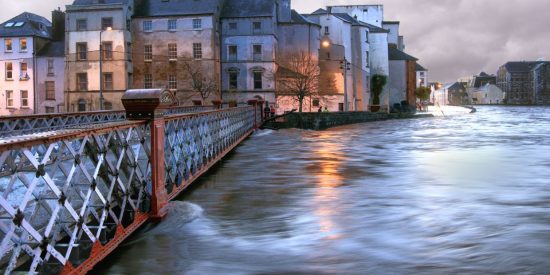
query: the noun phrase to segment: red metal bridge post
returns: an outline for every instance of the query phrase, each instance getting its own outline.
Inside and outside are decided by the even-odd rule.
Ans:
[[[164,154],[165,134],[165,110],[174,104],[174,98],[170,92],[157,89],[147,89],[143,90],[128,90],[122,99],[127,115],[127,120],[148,120],[151,128],[151,145],[150,149],[152,192],[150,217],[156,219],[162,219],[167,213],[168,196],[165,184],[165,158]]]

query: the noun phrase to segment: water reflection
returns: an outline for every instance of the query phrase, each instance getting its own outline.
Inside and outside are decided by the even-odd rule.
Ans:
[[[183,199],[186,203],[175,203],[168,219],[159,225],[143,231],[98,269],[97,273],[133,274],[146,273],[231,274],[446,274],[460,273],[471,274],[501,273],[522,274],[546,274],[550,268],[550,181],[550,108],[481,107],[475,115],[416,120],[397,120],[347,126],[321,132],[292,130],[259,132],[251,138]]]

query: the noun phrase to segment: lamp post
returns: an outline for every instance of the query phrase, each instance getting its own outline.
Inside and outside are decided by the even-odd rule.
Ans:
[[[100,30],[99,37],[99,75],[100,81],[99,96],[100,110],[103,110],[104,108],[103,86],[103,73],[102,68],[103,58],[103,54],[102,35],[103,31],[111,31],[113,27],[107,27],[107,28]]]

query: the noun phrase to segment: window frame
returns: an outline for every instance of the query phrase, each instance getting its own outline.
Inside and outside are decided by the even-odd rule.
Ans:
[[[143,83],[144,89],[152,89],[153,85],[153,78],[152,74],[144,74],[144,85]]]
[[[236,69],[232,69],[228,70],[228,88],[231,90],[236,89],[234,90],[238,89],[238,83],[239,71]]]
[[[203,58],[202,49],[202,43],[194,43],[192,44],[193,50],[193,58],[196,59],[201,59]]]
[[[253,22],[252,23],[252,29],[254,34],[256,34],[261,33],[262,29],[262,22],[260,21],[255,21]]]
[[[176,61],[178,57],[177,47],[177,43],[168,43],[168,56],[170,61]]]
[[[86,31],[88,29],[87,24],[88,20],[86,18],[76,19],[76,31]]]
[[[77,82],[77,87],[76,87],[78,91],[88,91],[88,74],[86,73],[78,73],[76,74]]]
[[[20,74],[19,79],[22,80],[26,80],[30,79],[29,75],[28,74],[28,64],[25,62],[21,62],[20,65]]]
[[[103,76],[103,90],[111,91],[114,90],[114,74],[111,72],[104,72],[102,78]]]
[[[55,74],[54,63],[54,59],[48,59],[47,62],[47,75],[50,76],[54,76]]]
[[[88,52],[87,42],[77,42],[76,45],[76,49],[77,61],[83,61],[88,60]]]
[[[153,31],[152,20],[144,20],[142,23],[142,28],[143,32],[151,32]]]
[[[198,18],[194,18],[193,20],[192,18],[192,26],[193,30],[202,30],[202,19]]]
[[[5,65],[5,79],[8,80],[13,80],[13,62],[6,62]]]
[[[144,61],[147,62],[152,62],[153,56],[152,45],[150,44],[146,44],[148,45],[144,45]]]
[[[259,70],[255,70],[254,72],[253,70],[253,89],[256,90],[262,90],[263,88],[263,72]],[[256,77],[259,76],[259,78]]]
[[[167,22],[167,30],[170,31],[176,31],[177,29],[177,19],[168,19]]]
[[[11,53],[12,51],[13,53],[13,42],[11,38],[5,38],[4,41],[4,46],[5,52]],[[9,48],[8,46],[9,44]]]
[[[9,108],[15,108],[14,103],[14,95],[13,90],[6,90],[6,107]],[[11,101],[11,105],[10,103]]]
[[[101,20],[101,30],[107,30],[109,28],[113,29],[114,25],[114,22],[113,17],[102,17]],[[108,23],[109,23],[110,20],[110,24],[105,24]]]
[[[20,103],[21,108],[29,108],[29,94],[28,90],[20,90]],[[23,95],[26,94],[26,96]]]
[[[20,52],[27,52],[28,50],[27,38],[20,38],[19,40]],[[23,45],[25,45],[24,49],[23,46]]]
[[[56,100],[55,93],[55,81],[45,81],[45,99],[48,100]],[[50,87],[52,88],[51,90],[47,89]],[[50,85],[51,83],[51,86]]]
[[[102,56],[103,60],[112,60],[113,58],[113,42],[111,41],[102,41]],[[106,48],[107,44],[109,47],[109,49]]]
[[[253,50],[252,48],[253,57],[253,61],[260,61],[262,60],[263,50],[262,44],[253,44],[252,46]],[[259,50],[259,51],[256,50],[260,49]]]
[[[228,61],[234,61],[238,60],[238,46],[236,45],[228,45]],[[232,53],[232,51],[234,48],[234,53]]]
[[[178,76],[174,74],[170,74],[168,77],[168,89],[174,91],[178,89],[177,77]]]

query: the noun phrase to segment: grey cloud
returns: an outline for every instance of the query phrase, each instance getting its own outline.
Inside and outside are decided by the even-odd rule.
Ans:
[[[494,74],[499,66],[510,60],[534,60],[541,57],[550,58],[550,17],[546,16],[550,8],[550,1],[546,0],[383,0],[379,1],[353,0],[294,0],[292,6],[300,12],[311,12],[326,5],[361,4],[383,4],[385,8],[385,20],[401,20],[401,34],[405,35],[406,51],[420,59],[420,63],[429,69],[431,79],[445,82],[484,71]],[[50,10],[70,4],[73,0],[0,0],[0,21],[2,22],[24,11],[30,11],[50,18]]]

